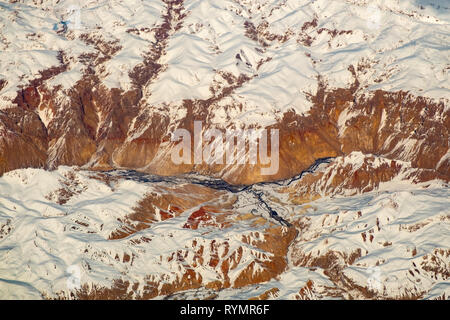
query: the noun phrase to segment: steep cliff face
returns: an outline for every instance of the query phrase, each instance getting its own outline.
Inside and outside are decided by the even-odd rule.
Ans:
[[[349,156],[335,158],[328,163],[322,164],[318,169],[310,173],[304,173],[301,178],[292,182],[288,185],[280,188],[279,192],[289,194],[289,201],[293,203],[303,204],[322,197],[333,196],[347,196],[374,191],[387,190],[403,187],[409,185],[420,185],[424,187],[429,187],[434,181],[439,180],[448,182],[450,177],[446,174],[441,174],[437,171],[433,169],[424,169],[412,167],[410,162],[398,161],[372,155],[366,155],[361,152],[352,152]]]
[[[2,72],[0,76],[0,172],[26,167],[55,168],[60,165],[77,165],[93,169],[130,168],[163,175],[196,172],[222,178],[238,185],[289,178],[307,168],[319,158],[347,155],[354,151],[383,156],[389,159],[411,162],[413,167],[435,170],[437,174],[450,176],[449,152],[448,62],[439,50],[440,35],[448,31],[448,8],[401,6],[382,2],[373,8],[357,0],[328,6],[322,1],[306,1],[303,7],[288,1],[278,4],[267,1],[225,1],[215,7],[196,1],[166,0],[149,4],[136,1],[126,4],[108,4],[101,1],[76,5],[80,18],[62,33],[51,28],[62,19],[50,2],[14,1],[0,10],[7,23],[2,30]],[[203,130],[217,128],[224,133],[233,129],[279,129],[279,169],[273,174],[263,175],[261,169],[268,166],[258,157],[256,164],[223,164],[193,163],[194,143],[190,142],[192,161],[179,166],[171,159],[177,144],[170,139],[175,129],[185,129],[194,137],[194,121],[201,121]],[[420,42],[424,50],[417,47],[417,30],[428,36],[429,43]],[[29,52],[29,57],[11,55],[15,47]],[[386,28],[395,29],[398,34],[382,38]],[[369,23],[361,19],[367,14],[374,19]],[[22,36],[28,39],[26,44],[16,40]],[[340,21],[340,28],[333,27],[333,21]],[[108,14],[98,14],[108,5]],[[346,50],[353,50],[354,54],[342,54]],[[431,80],[417,82],[418,77]],[[19,62],[23,67],[14,71]]]
[[[370,98],[357,100],[350,89],[328,91],[324,90],[316,94],[314,106],[308,115],[301,116],[291,112],[284,114],[280,122],[269,127],[268,133],[273,129],[280,129],[279,171],[273,175],[261,176],[261,160],[255,165],[218,165],[196,164],[175,165],[171,157],[175,143],[170,142],[170,117],[155,116],[143,118],[142,123],[151,123],[150,128],[136,137],[128,125],[141,126],[137,108],[133,105],[138,99],[139,94],[135,92],[114,95],[114,91],[90,90],[95,83],[79,84],[61,114],[56,114],[46,127],[39,118],[28,99],[24,98],[26,106],[8,109],[3,112],[2,123],[3,129],[2,168],[3,172],[17,168],[31,166],[54,168],[59,165],[85,165],[92,168],[105,169],[120,167],[139,169],[152,173],[168,175],[195,171],[220,177],[230,182],[248,184],[260,181],[286,179],[306,169],[319,158],[334,157],[360,151],[364,153],[382,155],[388,158],[411,162],[414,167],[434,170],[449,177],[448,143],[449,139],[449,114],[444,103],[437,104],[424,98],[414,97],[403,92],[393,93],[378,91]],[[211,115],[207,103],[202,102],[199,109],[194,110],[196,103],[191,102],[185,117],[180,119],[174,128],[187,129],[194,138],[193,122],[201,120],[206,124]],[[37,103],[39,110],[48,110],[56,102],[43,100]],[[23,152],[11,152],[14,145],[20,145]],[[195,152],[191,139],[191,154]],[[212,126],[204,125],[204,130]],[[41,96],[52,97],[45,93]]]

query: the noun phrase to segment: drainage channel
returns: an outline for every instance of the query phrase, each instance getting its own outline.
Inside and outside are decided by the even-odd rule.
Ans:
[[[320,165],[330,163],[333,158],[322,158],[315,161],[315,163],[299,174],[287,180],[283,180],[272,182],[268,182],[256,183],[252,185],[232,185],[223,180],[194,174],[188,174],[177,176],[162,176],[150,174],[133,170],[114,170],[106,172],[106,174],[119,176],[126,179],[144,183],[154,183],[165,182],[173,184],[177,184],[188,183],[202,185],[217,190],[222,190],[237,194],[245,192],[250,194],[255,200],[254,204],[261,208],[268,213],[268,216],[283,226],[292,227],[292,224],[279,215],[277,211],[272,208],[264,199],[265,195],[263,191],[257,190],[257,187],[271,186],[287,186],[296,181],[301,179],[304,174],[316,172]]]

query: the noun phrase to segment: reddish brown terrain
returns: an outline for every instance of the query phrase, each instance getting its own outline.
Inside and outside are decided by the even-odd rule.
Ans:
[[[448,8],[441,5],[386,2],[374,6],[364,1],[282,1],[224,0],[219,2],[176,0],[140,1],[93,1],[80,3],[68,17],[64,1],[10,0],[0,6],[0,271],[0,298],[92,299],[449,299],[449,254],[450,110],[448,49],[443,44],[449,32]],[[239,130],[278,130],[280,139],[266,142],[273,160],[278,163],[276,172],[267,175],[261,170],[269,167],[260,152],[253,163],[195,162],[195,155],[218,142],[205,138],[199,148],[190,141],[190,162],[177,165],[172,158],[180,145],[171,139],[178,128],[196,139],[195,122],[225,134]],[[248,160],[253,154],[248,144],[237,160]],[[258,147],[263,149],[263,136],[257,136]]]

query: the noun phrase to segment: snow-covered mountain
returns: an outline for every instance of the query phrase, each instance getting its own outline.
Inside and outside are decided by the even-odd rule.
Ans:
[[[308,299],[333,298],[449,298],[449,279],[450,83],[450,3],[442,0],[117,0],[0,0],[0,298],[253,298]],[[277,170],[270,174],[260,152],[251,163],[251,145],[235,153],[235,163],[195,161],[196,154],[222,145],[227,148],[240,138],[222,141],[195,137],[213,130],[225,133],[246,130],[261,149],[264,130],[278,133],[278,139],[264,141],[272,156],[277,147]],[[180,144],[173,140],[175,130],[195,139],[188,146],[189,161],[177,165],[172,158]]]
[[[307,168],[318,158],[336,156],[360,151],[412,162],[414,166],[436,170],[449,175],[448,131],[449,111],[449,6],[438,1],[296,1],[251,0],[199,1],[195,0],[129,1],[17,1],[1,2],[0,97],[0,172],[28,166],[54,168],[60,165],[82,165],[95,169],[132,168],[159,174],[197,172],[217,176],[236,184],[289,178]],[[261,176],[260,165],[237,166],[194,164],[174,166],[170,158],[174,145],[169,138],[177,127],[193,133],[193,120],[203,121],[203,128],[280,128],[280,170],[273,176]],[[19,145],[20,151],[12,152]]]
[[[335,194],[302,204],[285,192],[284,185],[255,185],[250,189],[235,189],[206,177],[190,176],[163,179],[129,171],[99,172],[85,171],[75,167],[61,167],[56,171],[50,172],[39,169],[20,169],[6,173],[0,180],[0,298],[77,298],[86,299],[176,298],[263,299],[272,298],[291,299],[354,298],[448,298],[450,291],[449,279],[450,189],[446,183],[438,180],[416,185],[405,179],[398,178],[376,191],[345,197]],[[267,211],[270,206],[291,226],[283,225]],[[346,162],[357,161],[350,157]]]

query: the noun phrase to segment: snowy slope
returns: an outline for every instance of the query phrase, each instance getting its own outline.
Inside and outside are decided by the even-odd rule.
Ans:
[[[332,87],[345,87],[353,82],[353,76],[347,67],[354,65],[358,72],[359,81],[369,90],[382,89],[390,91],[402,90],[436,99],[447,98],[449,94],[448,62],[449,9],[447,4],[404,1],[300,1],[296,0],[274,1],[203,1],[190,0],[181,2],[183,15],[180,28],[172,31],[164,53],[158,61],[165,67],[156,80],[148,83],[145,89],[146,103],[150,105],[178,104],[185,99],[208,99],[211,95],[210,88],[218,78],[217,71],[228,72],[236,76],[244,74],[252,79],[215,107],[220,115],[225,106],[243,104],[243,110],[226,111],[238,113],[246,125],[249,121],[271,123],[287,110],[292,109],[301,114],[312,106],[307,94],[314,94],[317,88],[317,77],[321,76]],[[161,23],[165,5],[163,1],[93,1],[85,2],[67,1],[55,6],[51,0],[35,6],[31,0],[13,4],[2,1],[0,7],[1,24],[0,77],[9,81],[1,92],[2,108],[14,97],[18,87],[37,76],[38,72],[59,64],[56,55],[63,50],[69,62],[68,70],[47,82],[50,87],[59,85],[69,88],[82,78],[85,67],[79,62],[81,55],[101,50],[82,39],[82,33],[100,37],[104,42],[114,43],[121,48],[97,69],[106,87],[115,87],[127,90],[131,88],[130,71],[143,60],[144,55],[155,42],[154,27]],[[79,5],[79,26],[65,34],[58,34],[51,29],[60,19],[59,11],[70,4]],[[212,120],[222,124],[224,118],[218,117]]]
[[[353,151],[376,154],[408,162],[420,168],[433,169],[445,174],[449,172],[448,150],[449,86],[449,7],[433,2],[389,1],[347,1],[249,0],[201,1],[197,0],[123,1],[0,1],[0,173],[20,168],[35,167],[53,169],[60,165],[84,165],[90,169],[128,168],[164,175],[192,172],[218,177],[234,183],[250,183],[288,178],[301,172],[319,158],[347,155]],[[169,140],[176,128],[192,130],[194,120],[202,121],[203,129],[262,128],[280,128],[280,170],[270,177],[260,174],[261,165],[236,167],[211,164],[174,166],[170,155],[177,143]],[[22,153],[12,153],[10,148],[19,144]]]
[[[0,229],[0,298],[154,298],[179,297],[315,299],[328,298],[440,298],[449,296],[449,182],[450,8],[448,1],[428,0],[75,0],[0,0]],[[276,176],[262,176],[257,166],[195,164],[176,167],[170,157],[174,144],[169,141],[174,128],[192,129],[194,120],[202,121],[203,128],[276,128],[280,130],[280,166]],[[126,169],[135,169],[168,177],[152,176]]]
[[[450,291],[449,275],[450,213],[448,206],[449,193],[447,189],[375,192],[361,196],[319,200],[300,207],[291,208],[293,220],[297,220],[302,229],[300,234],[290,252],[291,264],[287,271],[276,279],[237,290],[227,289],[218,293],[218,299],[248,299],[258,297],[264,297],[270,299],[383,299],[390,298],[423,299],[448,298]],[[175,296],[182,298],[203,298],[214,292],[196,290],[181,293]],[[355,262],[349,263],[349,257],[356,252]]]
[[[292,223],[299,233],[285,254],[288,265],[267,279],[258,280],[257,274],[268,268],[264,263],[278,254],[260,243],[277,233],[276,223],[248,191],[234,193],[223,191],[214,196],[215,201],[200,200],[200,204],[167,219],[163,218],[177,202],[176,197],[189,200],[189,179],[201,183],[202,179],[182,178],[139,181],[127,178],[126,172],[116,172],[107,180],[103,174],[62,167],[53,172],[36,169],[22,169],[7,173],[0,180],[0,298],[12,298],[71,297],[70,292],[76,293],[70,282],[78,272],[80,284],[85,288],[112,288],[119,281],[136,284],[125,288],[130,297],[143,297],[153,285],[162,292],[150,296],[160,298],[170,293],[177,297],[251,298],[266,294],[266,298],[299,299],[341,298],[438,297],[450,294],[448,283],[450,231],[449,190],[445,185],[427,189],[411,187],[407,190],[376,191],[352,197],[324,198],[302,205],[285,203],[280,207],[281,196],[276,200],[277,191],[268,185],[260,188],[267,196],[269,204],[278,210],[279,214]],[[153,220],[148,220],[147,225],[123,236],[111,237],[115,230],[124,230],[126,218],[147,194],[163,194],[171,189],[168,212],[160,203]],[[193,227],[195,213],[219,203],[223,212],[207,209],[209,213],[199,220],[198,227]],[[195,279],[182,286],[166,287],[181,278],[190,273]],[[232,286],[212,287],[208,283],[219,283],[227,278]],[[223,274],[226,261],[236,265]],[[206,187],[202,192],[208,195]]]
[[[124,227],[121,221],[131,212],[137,201],[146,194],[161,193],[161,188],[174,183],[138,183],[122,178],[108,185],[95,177],[97,173],[74,171],[66,166],[55,172],[29,169],[10,172],[1,179],[0,205],[2,231],[1,238],[1,263],[0,298],[52,298],[59,294],[63,297],[68,297],[68,276],[73,265],[80,270],[82,284],[111,288],[114,280],[123,279],[140,285],[133,290],[136,296],[142,295],[149,280],[156,281],[160,287],[181,278],[190,267],[185,263],[196,264],[196,249],[218,246],[219,254],[233,257],[239,252],[239,266],[230,271],[227,276],[233,284],[242,271],[258,256],[258,261],[264,261],[265,253],[256,247],[241,241],[243,236],[262,240],[255,233],[264,232],[264,225],[252,227],[244,220],[230,228],[219,229],[212,227],[187,228],[186,223],[190,223],[189,215],[199,209],[199,205],[185,211],[179,216],[166,221],[159,219],[155,226],[133,233],[127,237],[115,239],[112,235]],[[201,265],[196,269],[204,284],[220,279],[220,273],[210,264]],[[57,191],[64,187],[69,188],[71,195],[66,203],[53,196],[67,193]],[[206,249],[201,261],[208,261],[214,258],[214,252],[208,253]],[[182,260],[173,258],[183,252],[187,252]],[[251,269],[258,273],[258,267]],[[181,192],[180,197],[188,197]]]

